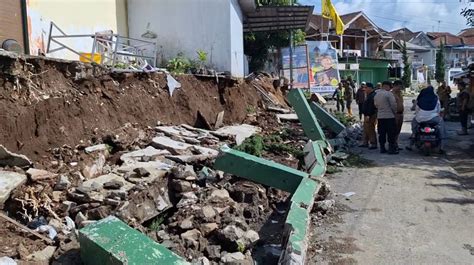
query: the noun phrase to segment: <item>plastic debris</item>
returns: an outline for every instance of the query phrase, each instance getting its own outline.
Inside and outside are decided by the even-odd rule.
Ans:
[[[48,225],[40,225],[36,230],[36,231],[41,232],[48,232],[48,236],[50,239],[54,239],[57,235],[57,233],[55,229],[52,226]]]
[[[172,96],[175,89],[177,89],[181,87],[181,84],[169,74],[167,74],[167,85],[169,89],[170,96]]]

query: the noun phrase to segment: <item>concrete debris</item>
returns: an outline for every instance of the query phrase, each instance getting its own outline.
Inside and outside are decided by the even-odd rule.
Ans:
[[[82,174],[86,179],[90,179],[102,174],[106,159],[105,155],[103,153],[99,153],[97,159],[91,164],[85,165],[82,170]]]
[[[196,196],[194,192],[186,192],[180,195],[183,195],[177,205],[178,208],[181,208],[193,205],[198,201],[198,197]]]
[[[189,230],[193,228],[193,218],[192,216],[188,218],[183,220],[180,224],[179,227],[184,230]]]
[[[2,256],[4,257],[0,257],[0,265],[17,265],[17,262],[11,258],[10,257]]]
[[[216,215],[216,210],[211,206],[205,206],[203,207],[202,208],[202,213],[204,217],[204,218],[209,219],[211,219],[215,217]]]
[[[325,200],[316,202],[316,208],[321,211],[326,212],[332,209],[335,205],[335,200],[332,199],[329,199]]]
[[[277,114],[276,116],[279,123],[286,121],[297,121],[299,120],[297,114],[293,113],[289,113],[291,114]]]
[[[128,191],[133,188],[133,184],[126,181],[120,176],[113,173],[103,175],[93,179],[85,181],[82,185],[85,188],[89,188],[93,189],[93,186],[99,187],[103,187],[105,183],[114,182],[120,182],[124,184],[120,188],[121,190]]]
[[[267,109],[274,112],[278,112],[283,114],[287,114],[291,112],[291,110],[283,108],[278,107],[268,106]]]
[[[35,252],[28,256],[27,255],[27,260],[35,262],[41,262],[48,261],[53,257],[55,250],[56,252],[56,247],[52,246],[48,246],[42,250]]]
[[[97,144],[99,145],[90,146],[85,148],[85,152],[87,153],[100,152],[106,151],[108,150],[108,146],[105,144]]]
[[[154,128],[156,129],[156,130],[163,133],[168,136],[183,137],[196,138],[200,135],[198,134],[193,132],[186,129],[186,128],[179,126],[159,126]]]
[[[0,145],[0,166],[8,166],[15,167],[13,166],[23,167],[27,167],[31,165],[32,163],[26,156],[18,154],[13,153],[8,150],[2,145]]]
[[[168,137],[160,136],[159,136],[152,139],[152,145],[157,148],[161,149],[165,149],[172,153],[174,155],[182,155],[188,153],[189,155],[190,151],[190,149],[193,145],[188,144],[183,142],[179,142],[172,139]]]
[[[71,182],[69,181],[68,177],[64,175],[60,175],[60,176],[54,188],[54,190],[58,191],[62,191],[66,190],[71,186]]]
[[[157,149],[151,146],[146,147],[146,148],[138,150],[123,154],[120,158],[125,164],[133,164],[137,162],[146,162],[153,161],[157,160],[157,158],[169,155],[172,154],[167,150],[163,150]]]
[[[247,138],[257,133],[261,132],[261,128],[252,125],[244,124],[240,124],[242,125],[226,126],[214,131],[220,135],[224,135],[231,136],[235,137],[236,144],[239,145]]]
[[[218,229],[218,227],[219,227],[217,223],[205,223],[200,225],[200,230],[204,236],[206,236],[210,234],[212,232]]]
[[[200,231],[196,229],[194,229],[183,233],[179,236],[182,238],[185,243],[187,247],[190,247],[194,249],[198,249],[199,245],[199,239],[201,235]]]
[[[330,158],[335,160],[337,161],[341,161],[346,160],[349,156],[350,155],[344,152],[338,151],[334,153],[330,156]]]
[[[4,203],[9,199],[10,195],[16,188],[25,183],[27,179],[26,175],[17,173],[15,172],[4,171],[0,171],[0,209],[3,209]]]
[[[229,201],[233,200],[231,199],[228,191],[224,189],[215,189],[217,190],[213,190],[210,196],[211,201],[212,200],[221,201]]]
[[[232,253],[228,253],[222,256],[221,261],[222,262],[227,265],[236,265],[253,264],[251,263],[244,263],[245,259],[246,261],[246,257],[243,253],[239,252],[234,252]]]
[[[177,155],[173,156],[166,156],[164,157],[175,162],[183,164],[192,164],[202,162],[209,159],[211,157],[208,155]]]
[[[225,111],[220,111],[222,112],[219,112],[216,118],[216,122],[215,123],[214,128],[217,129],[223,126],[223,122]]]
[[[35,169],[36,168],[31,168],[26,171],[26,172],[29,178],[33,181],[37,181],[48,180],[56,177],[57,175],[53,173],[49,172],[45,170]]]

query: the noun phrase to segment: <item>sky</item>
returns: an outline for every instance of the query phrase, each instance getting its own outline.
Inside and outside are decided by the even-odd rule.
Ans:
[[[468,27],[465,19],[459,12],[464,8],[470,6],[474,9],[474,3],[468,3],[474,0],[374,0],[332,0],[339,15],[358,11],[362,11],[378,26],[388,31],[391,31],[399,28],[406,27],[413,31],[421,31],[430,32],[435,31],[450,32],[454,34],[458,33],[463,29]],[[314,13],[321,13],[321,0],[298,0],[299,4],[315,5]]]

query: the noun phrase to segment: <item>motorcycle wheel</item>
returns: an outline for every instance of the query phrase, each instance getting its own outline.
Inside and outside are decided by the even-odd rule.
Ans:
[[[423,152],[425,156],[430,156],[431,152],[431,143],[429,142],[425,142],[423,146]]]

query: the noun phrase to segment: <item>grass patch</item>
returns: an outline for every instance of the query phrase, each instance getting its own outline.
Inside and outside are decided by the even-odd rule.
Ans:
[[[356,120],[355,116],[350,116],[344,113],[340,112],[335,112],[334,115],[345,127],[349,126],[355,123],[356,121]]]
[[[290,154],[299,160],[303,162],[304,156],[303,150],[290,145],[284,143],[284,139],[290,138],[291,132],[292,131],[284,130],[280,133],[276,133],[268,135],[263,136],[259,135],[254,135],[246,139],[242,143],[234,148],[234,149],[256,156],[261,157],[264,151],[277,155],[281,155]]]
[[[365,158],[357,154],[350,153],[349,156],[343,163],[345,166],[350,167],[365,168],[374,166],[374,165],[373,161]]]

